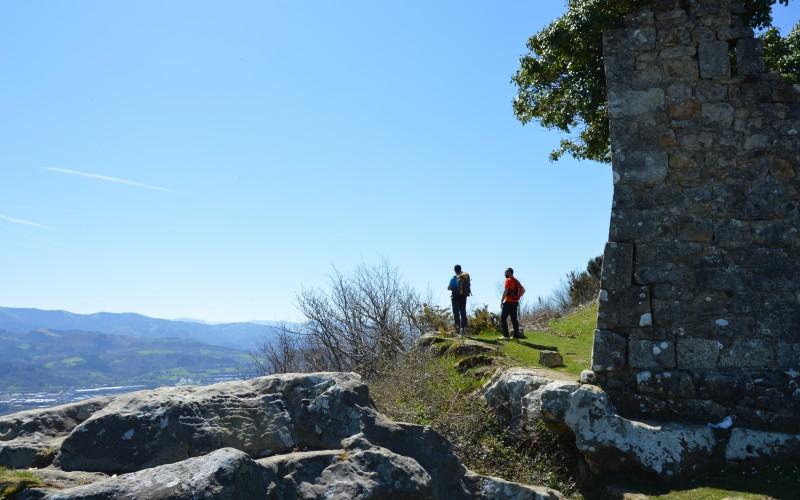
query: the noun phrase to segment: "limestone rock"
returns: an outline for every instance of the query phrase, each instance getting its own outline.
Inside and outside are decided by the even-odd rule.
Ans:
[[[793,460],[797,463],[800,459],[800,436],[783,433],[734,428],[731,432],[731,436],[728,445],[725,450],[725,457],[728,461],[739,462],[766,460],[775,462]]]
[[[521,367],[516,367],[495,374],[482,388],[482,395],[489,405],[493,407],[500,421],[507,425],[520,423],[523,413],[523,399],[526,395],[551,382],[551,380],[529,368]]]
[[[268,470],[260,466],[243,452],[229,448],[214,451],[205,457],[193,458],[180,462],[113,477],[94,483],[61,490],[32,489],[24,491],[17,497],[22,500],[33,499],[51,500],[72,499],[86,499],[99,500],[123,498],[134,498],[142,500],[207,498],[212,499],[246,498],[255,500],[280,497],[268,496],[266,488],[269,477]]]
[[[542,388],[540,396],[543,417],[549,428],[563,432],[565,428],[575,435],[576,445],[586,458],[593,472],[629,470],[645,470],[668,480],[688,477],[694,472],[707,464],[716,446],[713,432],[709,427],[674,424],[662,425],[633,421],[617,416],[609,398],[600,388],[588,385],[579,386],[554,382]]]
[[[555,367],[564,366],[563,357],[556,351],[542,350],[539,354],[539,364],[546,367]]]
[[[37,499],[98,499],[127,498],[150,499],[238,498],[259,499],[330,498],[469,499],[488,495],[493,498],[563,498],[559,492],[477,475],[466,470],[448,440],[429,427],[390,421],[376,411],[365,384],[354,373],[316,373],[312,374],[285,374],[199,387],[165,388],[128,394],[40,411],[15,414],[0,419],[3,443],[0,465],[31,464],[25,447],[40,440],[61,451],[52,466],[37,473],[48,486],[24,491],[18,498]]]
[[[111,402],[113,398],[97,398],[89,400],[45,409],[26,411],[0,417],[0,465],[12,468],[19,468],[48,465],[54,457],[64,437],[82,422]]]
[[[296,446],[322,448],[338,447],[340,440],[360,431],[361,409],[372,406],[366,388],[356,374],[323,373],[311,375],[289,374],[279,377],[264,377],[205,386],[169,387],[120,395],[109,404],[76,427],[63,441],[57,463],[62,469],[122,473],[170,463],[205,454],[222,447],[233,447],[256,457],[286,452]]]

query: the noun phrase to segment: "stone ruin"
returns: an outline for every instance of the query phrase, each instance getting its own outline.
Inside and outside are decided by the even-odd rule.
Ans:
[[[800,86],[784,83],[779,74],[764,71],[763,44],[741,20],[742,3],[728,0],[658,0],[626,17],[624,27],[604,33],[604,51],[609,108],[614,189],[609,238],[604,253],[599,312],[592,357],[592,370],[622,417],[702,424],[728,422],[737,427],[794,433],[800,433],[800,242],[797,237],[800,224]]]

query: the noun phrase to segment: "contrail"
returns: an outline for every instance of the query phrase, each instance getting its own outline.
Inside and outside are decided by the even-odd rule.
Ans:
[[[4,215],[0,215],[0,219],[2,219],[15,223],[23,224],[42,228],[49,229],[48,227],[40,224],[29,221],[12,218]]]
[[[82,172],[59,168],[43,167],[43,169],[53,171],[76,175],[98,179],[113,182],[121,183],[149,189],[180,194],[176,191],[146,184],[117,178]]]

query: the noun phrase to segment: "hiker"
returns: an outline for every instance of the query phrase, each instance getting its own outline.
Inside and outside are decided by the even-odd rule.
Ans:
[[[447,289],[451,291],[451,297],[455,328],[458,335],[466,335],[467,325],[467,314],[466,310],[467,304],[467,298],[471,293],[471,287],[470,278],[468,273],[462,273],[461,265],[456,264],[454,268],[455,275],[451,279]]]
[[[515,278],[513,269],[509,267],[504,272],[505,278],[504,289],[501,301],[501,319],[503,338],[505,340],[510,340],[507,321],[510,315],[513,331],[513,336],[517,339],[525,338],[520,330],[518,320],[518,314],[519,300],[525,292],[525,290],[521,283]]]

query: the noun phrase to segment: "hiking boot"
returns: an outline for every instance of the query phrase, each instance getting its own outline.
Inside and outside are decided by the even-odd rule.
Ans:
[[[510,337],[504,336],[498,338],[498,341],[510,341],[511,339]]]
[[[524,339],[526,338],[524,334],[522,333],[518,334],[515,334],[514,337],[516,339]]]

